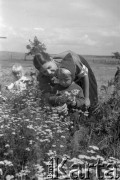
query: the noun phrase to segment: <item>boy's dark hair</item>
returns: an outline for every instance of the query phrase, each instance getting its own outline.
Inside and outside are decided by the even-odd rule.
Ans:
[[[49,54],[45,52],[43,52],[36,54],[34,57],[33,61],[33,65],[34,65],[36,69],[40,70],[40,67],[47,62],[51,61],[50,55]]]

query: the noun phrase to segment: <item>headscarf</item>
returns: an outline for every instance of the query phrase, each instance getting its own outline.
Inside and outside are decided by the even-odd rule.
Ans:
[[[62,60],[60,68],[64,68],[70,71],[71,72],[71,76],[74,81],[75,77],[75,73],[76,71],[74,62],[72,57],[70,53],[68,54],[67,54],[63,60]]]

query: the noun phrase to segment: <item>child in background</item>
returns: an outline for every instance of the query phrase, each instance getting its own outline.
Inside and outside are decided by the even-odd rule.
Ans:
[[[8,86],[6,86],[6,89],[10,90],[12,92],[16,91],[17,92],[23,92],[21,91],[26,90],[27,86],[27,84],[30,80],[25,76],[24,75],[23,67],[19,64],[14,64],[12,68],[12,74],[14,75],[15,81],[16,82],[12,83]]]

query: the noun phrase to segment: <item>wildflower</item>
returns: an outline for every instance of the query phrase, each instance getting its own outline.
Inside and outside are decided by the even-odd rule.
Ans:
[[[61,145],[60,144],[60,148],[63,148],[65,146]]]
[[[4,161],[0,161],[0,165],[4,165]]]
[[[94,153],[92,154],[97,153],[95,151],[91,150],[87,150],[88,153]]]
[[[50,156],[54,155],[54,152],[51,150],[50,149],[48,153],[45,154],[48,154]]]
[[[2,177],[3,173],[3,172],[1,168],[0,169],[0,174]]]
[[[34,129],[33,125],[28,125],[27,128],[32,129]]]
[[[52,145],[52,147],[56,147],[56,145]]]
[[[14,135],[17,133],[13,132],[11,133]]]
[[[103,161],[104,161],[104,158],[101,156],[98,155],[96,156],[98,160],[99,159]]]
[[[45,129],[45,131],[50,132],[52,131],[49,129]]]
[[[90,160],[92,158],[88,157],[90,156],[82,155],[77,156],[81,159],[89,159]]]
[[[85,163],[81,160],[77,158],[73,158],[68,161],[75,163],[76,164],[83,164]]]
[[[91,148],[95,150],[99,150],[100,149],[96,146],[89,146],[89,148]]]
[[[66,137],[62,135],[61,138],[65,138]]]
[[[33,144],[33,140],[31,140],[30,139],[29,144]]]
[[[10,145],[8,144],[6,144],[5,147],[10,147]]]
[[[4,164],[9,166],[13,166],[12,162],[7,160],[4,160]]]
[[[29,151],[30,151],[30,148],[29,147],[24,150]]]
[[[7,175],[6,178],[6,180],[11,180],[15,177],[12,175]]]

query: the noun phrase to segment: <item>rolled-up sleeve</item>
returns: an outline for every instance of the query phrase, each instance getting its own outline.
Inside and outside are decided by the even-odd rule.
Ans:
[[[86,77],[84,76],[88,75],[88,68],[82,63],[81,58],[82,57],[78,57],[80,56],[75,53],[71,51],[71,54],[76,67],[76,76],[79,78]]]
[[[80,72],[76,75],[80,78],[83,77],[87,75],[88,75],[88,68],[84,65],[82,63],[81,69],[80,67]]]

